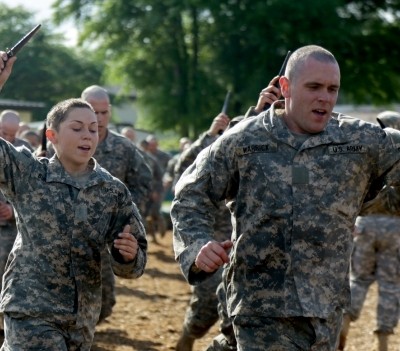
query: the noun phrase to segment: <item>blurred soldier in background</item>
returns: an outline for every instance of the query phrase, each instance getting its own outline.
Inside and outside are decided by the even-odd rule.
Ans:
[[[166,169],[163,176],[163,181],[164,191],[166,192],[171,191],[172,195],[173,195],[174,191],[175,180],[175,166],[177,163],[183,151],[187,148],[192,144],[192,142],[189,138],[185,137],[182,137],[179,141],[179,152],[175,155],[168,161]]]
[[[393,332],[398,323],[400,308],[400,222],[400,213],[393,212],[370,214],[374,212],[369,205],[369,215],[364,211],[357,219],[354,232],[354,246],[351,261],[350,272],[351,306],[345,311],[338,350],[345,350],[346,341],[351,322],[356,321],[359,317],[371,283],[378,282],[377,326],[374,332],[376,336],[377,351],[389,351],[389,337]],[[393,111],[384,111],[377,116],[377,121],[383,129],[389,127],[400,130],[400,114]],[[394,206],[386,206],[389,208]]]
[[[130,140],[136,145],[136,133],[134,128],[132,127],[126,126],[121,129],[121,134]]]
[[[24,146],[32,152],[33,150],[30,144],[26,141],[17,137],[18,132],[20,124],[20,116],[18,112],[13,110],[4,110],[0,115],[0,123],[1,135],[4,139],[8,141],[16,147]]]
[[[213,275],[213,276],[201,283],[192,287],[192,296],[187,309],[183,325],[182,333],[176,347],[176,351],[191,351],[195,340],[203,337],[208,331],[217,321],[219,317],[218,312],[218,299],[216,293],[217,288],[221,281],[222,275],[222,268]],[[219,130],[223,131],[228,127],[229,119],[227,115],[220,113],[213,121],[208,131],[203,133],[198,139],[184,150],[178,159],[175,166],[174,171],[175,180],[179,179],[186,169],[195,159],[199,152],[214,142],[219,136]],[[229,211],[224,202],[221,202],[215,210],[215,215],[214,236],[215,240],[222,241],[230,238],[232,231],[231,217]]]
[[[111,105],[108,92],[103,88],[96,85],[85,88],[81,95],[82,99],[90,103],[95,111],[97,117],[98,123],[99,142],[94,155],[99,164],[124,183],[131,193],[133,200],[143,214],[151,191],[152,179],[152,173],[141,152],[131,141],[121,135],[111,131],[108,127],[111,117]],[[108,252],[104,252],[102,258],[102,300],[102,309],[99,320],[99,324],[112,313],[112,309],[116,302],[115,297],[115,280],[110,261],[110,257]]]
[[[153,192],[149,202],[148,202],[146,222],[147,227],[151,229],[154,233],[158,232],[161,236],[165,235],[167,229],[166,224],[164,217],[161,212],[162,203],[165,197],[165,192],[164,187],[157,192]],[[148,135],[142,143],[141,142],[142,149],[155,159],[161,171],[162,177],[164,176],[166,169],[168,163],[171,158],[170,154],[159,149],[158,141],[155,135]]]

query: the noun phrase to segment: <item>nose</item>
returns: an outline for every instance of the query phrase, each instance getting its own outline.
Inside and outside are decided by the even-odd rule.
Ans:
[[[99,112],[96,112],[96,115],[98,122],[101,122],[103,118],[103,114]]]
[[[321,90],[319,95],[318,97],[318,101],[323,102],[328,102],[332,101],[335,97],[334,96],[330,91],[326,90]]]
[[[84,129],[83,134],[83,138],[87,140],[91,140],[92,138],[92,132],[88,129]]]

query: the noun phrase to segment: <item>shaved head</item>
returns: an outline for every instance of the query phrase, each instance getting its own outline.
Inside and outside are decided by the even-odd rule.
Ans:
[[[4,110],[0,115],[0,122],[2,133],[2,137],[6,140],[12,143],[14,142],[17,133],[19,129],[20,119],[19,113],[17,111],[13,110]]]

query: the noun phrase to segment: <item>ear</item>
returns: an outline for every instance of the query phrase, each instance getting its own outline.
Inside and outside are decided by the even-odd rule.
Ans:
[[[286,98],[290,97],[290,86],[288,78],[284,76],[281,76],[279,79],[279,83],[281,90],[282,95],[285,99]]]
[[[45,133],[46,137],[49,141],[51,141],[52,144],[55,144],[57,140],[57,134],[55,130],[51,129],[47,129]]]

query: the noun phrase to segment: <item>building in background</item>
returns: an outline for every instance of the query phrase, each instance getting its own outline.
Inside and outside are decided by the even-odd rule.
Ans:
[[[0,114],[4,110],[9,109],[16,110],[20,115],[22,121],[28,123],[32,122],[32,116],[35,110],[42,109],[46,106],[43,102],[24,101],[20,100],[6,99],[0,99]],[[44,116],[43,120],[46,117]]]

